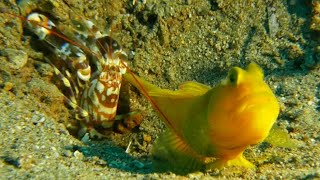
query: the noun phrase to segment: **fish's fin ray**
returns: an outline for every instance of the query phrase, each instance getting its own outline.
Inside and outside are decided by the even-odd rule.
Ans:
[[[152,91],[159,89],[158,87],[144,80],[136,75],[135,75],[132,73],[127,73],[123,75],[123,78],[128,81],[128,82],[134,86],[141,92],[146,96],[146,94],[144,94],[144,93]],[[143,90],[142,88],[141,86],[143,86]]]
[[[202,162],[202,158],[191,149],[185,141],[168,129],[167,129],[157,140],[152,150],[153,157],[153,161],[155,166],[155,170],[162,172],[170,171],[181,175],[200,170],[204,167],[204,162]]]
[[[256,167],[250,162],[243,157],[242,152],[241,154],[237,156],[237,157],[230,160],[221,159],[217,159],[207,164],[206,165],[206,170],[219,169],[220,169],[227,166],[238,166],[252,169]]]
[[[200,83],[192,81],[189,81],[185,82],[183,84],[179,85],[179,91],[190,92],[194,94],[192,95],[202,95],[204,94],[211,89],[210,87]]]
[[[126,80],[137,88],[138,88],[141,93],[148,98],[155,109],[168,126],[170,128],[177,134],[181,134],[182,129],[187,119],[189,120],[194,117],[193,114],[201,114],[206,115],[203,113],[201,113],[206,107],[208,99],[207,97],[201,96],[199,92],[205,93],[210,89],[204,85],[199,85],[199,83],[189,82],[182,85],[181,89],[174,91],[166,89],[162,89],[157,87],[137,76],[130,73],[124,75]],[[198,89],[198,93],[193,94],[192,89]],[[179,106],[179,109],[175,108]],[[193,105],[197,104],[197,106]]]
[[[269,134],[265,140],[265,142],[267,142],[274,146],[288,148],[296,148],[302,145],[302,142],[290,138],[288,133],[286,132],[278,126],[279,125],[274,124]]]
[[[136,75],[129,73],[124,74],[124,78],[137,88],[146,96],[157,97],[166,97],[176,99],[195,96],[202,95],[206,93],[206,92],[210,90],[210,87],[207,86],[199,83],[190,81],[183,84],[179,86],[179,89],[175,91],[166,89],[162,89],[144,80]],[[142,90],[141,86],[143,86],[144,90]],[[144,93],[148,93],[147,95]],[[139,82],[136,81],[138,80]]]
[[[246,71],[252,73],[256,75],[256,77],[258,77],[262,79],[263,79],[264,76],[262,68],[254,62],[252,62],[247,66],[246,70],[248,70]]]

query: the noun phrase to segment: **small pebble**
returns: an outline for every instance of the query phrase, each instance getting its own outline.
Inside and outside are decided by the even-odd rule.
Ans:
[[[7,48],[3,50],[2,53],[5,57],[6,55],[8,59],[10,64],[10,67],[17,70],[18,69],[20,69],[26,65],[28,58],[28,54],[25,52],[24,51],[10,48]]]
[[[84,133],[86,134],[81,138],[81,140],[83,143],[88,143],[90,141],[90,137],[88,133]]]
[[[75,158],[79,159],[83,159],[84,157],[84,155],[80,152],[78,150],[74,152],[73,155]]]
[[[13,83],[11,82],[6,82],[4,85],[4,89],[5,91],[9,91],[12,90],[13,86]]]
[[[35,166],[36,165],[35,160],[31,155],[27,155],[20,157],[19,160],[20,167],[24,169],[29,169]]]
[[[62,154],[66,157],[71,157],[72,156],[72,152],[68,150],[65,151],[64,150]]]
[[[37,125],[44,122],[45,121],[45,117],[35,114],[31,116],[33,117],[31,119],[34,125]]]
[[[134,166],[140,169],[142,169],[144,166],[145,165],[141,162],[137,160],[135,160],[132,162],[134,165]]]
[[[146,143],[150,143],[152,140],[151,136],[147,134],[143,134],[143,139]]]

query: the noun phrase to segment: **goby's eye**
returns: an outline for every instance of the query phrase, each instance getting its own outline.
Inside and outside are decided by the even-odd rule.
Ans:
[[[238,71],[235,69],[231,69],[228,76],[229,82],[232,84],[237,84],[238,78]]]

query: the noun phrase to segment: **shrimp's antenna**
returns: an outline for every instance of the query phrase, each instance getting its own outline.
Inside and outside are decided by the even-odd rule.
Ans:
[[[160,114],[160,115],[164,117],[165,120],[168,125],[174,129],[175,129],[171,122],[170,122],[168,117],[162,112],[160,108],[154,100],[148,93],[141,83],[139,81],[132,71],[130,70],[126,64],[121,61],[122,64],[126,67],[128,72],[132,75],[133,78],[137,83],[139,87],[148,100],[149,100],[154,107]]]

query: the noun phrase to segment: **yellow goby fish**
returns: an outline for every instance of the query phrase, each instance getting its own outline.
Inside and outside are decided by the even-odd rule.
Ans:
[[[195,82],[187,82],[180,85],[177,91],[161,89],[130,73],[125,74],[124,78],[141,91],[151,102],[160,115],[161,119],[165,122],[168,128],[158,139],[153,149],[153,153],[158,162],[158,168],[168,169],[177,173],[185,173],[205,168],[208,169],[233,165],[238,166],[255,167],[243,157],[242,153],[248,146],[262,142],[268,136],[269,132],[277,118],[280,109],[279,104],[274,94],[267,84],[263,81],[263,71],[256,63],[250,63],[245,70],[238,67],[233,67],[229,72],[226,79],[214,88]]]

